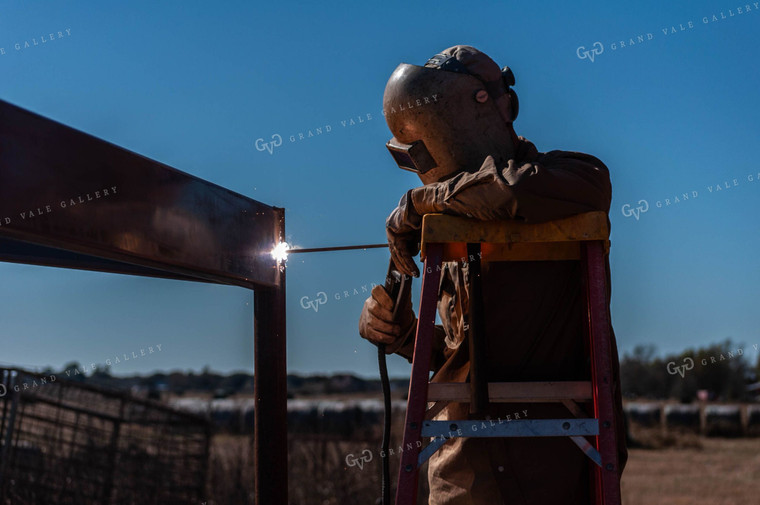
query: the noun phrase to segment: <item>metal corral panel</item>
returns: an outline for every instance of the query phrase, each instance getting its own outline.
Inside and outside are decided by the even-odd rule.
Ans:
[[[175,410],[153,402],[133,398],[129,394],[78,383],[53,374],[43,375],[17,369],[2,368],[0,375],[0,502],[21,505],[47,505],[58,503],[85,505],[199,505],[205,498],[205,485],[209,454],[210,425],[204,418]]]

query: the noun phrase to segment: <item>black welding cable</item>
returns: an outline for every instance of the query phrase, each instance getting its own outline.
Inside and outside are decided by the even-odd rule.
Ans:
[[[387,370],[386,357],[386,345],[381,343],[378,346],[378,361],[384,400],[384,414],[383,437],[381,447],[382,469],[382,475],[381,479],[382,485],[382,505],[391,505],[390,496],[390,484],[389,449],[392,411],[389,379]]]
[[[384,413],[383,436],[381,448],[382,468],[382,505],[391,505],[390,495],[391,491],[389,460],[389,447],[391,435],[392,410],[390,386],[386,360],[386,345],[378,342],[378,361],[384,400]],[[411,278],[400,274],[395,268],[392,258],[389,265],[384,287],[394,304],[392,315],[392,320],[397,321],[398,311],[405,305],[410,294]]]

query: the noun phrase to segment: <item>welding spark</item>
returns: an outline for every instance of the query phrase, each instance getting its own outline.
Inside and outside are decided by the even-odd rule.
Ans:
[[[279,263],[287,261],[288,251],[290,246],[285,242],[279,242],[274,248],[271,253],[272,257]]]

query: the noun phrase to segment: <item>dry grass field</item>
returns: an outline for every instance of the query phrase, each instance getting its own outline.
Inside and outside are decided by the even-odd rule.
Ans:
[[[750,438],[723,439],[699,437],[695,435],[665,435],[650,432],[645,438],[638,433],[642,440],[657,449],[632,449],[622,483],[623,505],[748,505],[760,503],[760,439]],[[345,454],[359,455],[363,449],[373,445],[360,441],[342,441],[325,437],[291,442],[289,501],[291,505],[372,505],[380,492],[377,457],[362,468],[346,466]],[[252,462],[249,436],[215,436],[208,490],[209,505],[252,504]],[[425,503],[423,489],[418,503]]]

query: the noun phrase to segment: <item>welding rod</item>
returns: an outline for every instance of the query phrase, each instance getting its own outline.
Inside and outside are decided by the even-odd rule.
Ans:
[[[365,245],[345,246],[332,247],[316,248],[307,248],[289,249],[285,251],[289,254],[296,253],[326,252],[329,251],[352,250],[357,249],[384,248],[388,248],[388,242],[383,244],[369,244]]]

